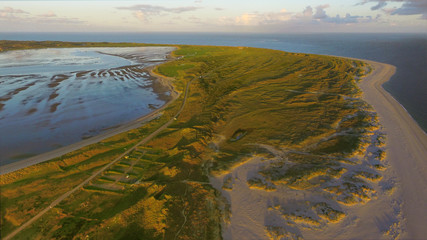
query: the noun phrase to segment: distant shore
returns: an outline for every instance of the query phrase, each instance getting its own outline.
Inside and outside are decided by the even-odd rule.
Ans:
[[[367,60],[361,60],[373,67],[373,71],[359,83],[359,87],[363,90],[363,99],[373,106],[379,117],[380,123],[384,128],[386,135],[386,146],[387,158],[392,168],[393,173],[397,176],[398,192],[398,199],[402,204],[403,219],[406,225],[406,231],[400,236],[404,239],[421,239],[427,236],[427,230],[424,225],[427,221],[427,177],[426,173],[427,169],[427,135],[401,104],[390,95],[382,86],[383,83],[387,82],[396,71],[396,67],[391,65]]]
[[[166,100],[165,104],[159,108],[141,117],[130,122],[119,125],[97,135],[72,144],[47,152],[25,159],[2,166],[0,166],[0,175],[6,174],[27,167],[56,158],[68,153],[98,142],[118,134],[140,127],[147,122],[157,117],[167,106],[178,98],[179,94],[174,87],[172,83],[172,79],[162,76],[153,72],[153,71],[156,66],[151,66],[144,69],[149,72],[150,76],[154,77],[153,86],[154,91],[160,87],[169,89],[170,97],[167,99],[161,96],[162,100]]]

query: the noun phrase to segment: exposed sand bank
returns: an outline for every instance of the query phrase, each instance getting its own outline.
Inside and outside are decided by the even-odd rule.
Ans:
[[[223,239],[296,239],[300,237],[307,239],[421,239],[427,237],[427,230],[424,226],[427,220],[427,136],[400,104],[380,86],[385,82],[395,73],[395,67],[387,64],[361,60],[368,63],[373,67],[373,71],[359,83],[360,87],[363,91],[363,99],[373,106],[379,116],[380,122],[383,127],[380,131],[386,134],[386,144],[385,149],[388,157],[383,161],[388,168],[381,170],[382,180],[370,182],[374,190],[370,198],[365,202],[354,205],[335,205],[340,210],[347,214],[344,218],[341,214],[338,221],[320,219],[313,221],[316,217],[310,218],[309,211],[313,210],[316,202],[330,202],[333,206],[333,201],[328,201],[323,193],[315,189],[311,191],[303,191],[290,189],[285,186],[275,186],[275,189],[251,187],[247,181],[257,175],[258,171],[275,162],[281,162],[284,155],[286,159],[286,151],[278,149],[272,149],[271,153],[276,155],[276,159],[266,160],[257,156],[221,175],[211,177],[211,184],[221,192],[224,198],[225,215],[223,225]],[[359,167],[365,167],[363,162]]]
[[[11,172],[49,160],[55,158],[84,147],[101,141],[105,139],[124,132],[140,127],[149,121],[155,118],[171,103],[176,100],[179,94],[175,89],[172,83],[172,79],[164,77],[153,72],[153,69],[157,66],[151,66],[144,69],[149,72],[151,76],[155,78],[153,85],[154,90],[156,91],[155,88],[161,86],[169,89],[170,97],[164,105],[148,114],[130,122],[117,126],[105,131],[100,134],[66,146],[19,161],[2,166],[0,166],[0,175],[5,174]]]

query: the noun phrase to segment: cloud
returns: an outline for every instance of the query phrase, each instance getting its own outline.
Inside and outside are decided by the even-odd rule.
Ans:
[[[396,11],[397,8],[384,8],[380,10],[383,11],[385,14],[390,15],[395,11]]]
[[[37,15],[33,15],[28,12],[24,11],[20,9],[16,9],[9,7],[5,7],[2,9],[0,9],[0,19],[6,22],[11,22],[15,24],[31,24],[35,23],[46,24],[79,24],[86,23],[76,18],[58,17],[55,13],[51,11],[45,14]]]
[[[29,13],[20,9],[16,9],[9,7],[5,7],[2,9],[0,9],[0,13],[16,14],[27,14]]]
[[[371,10],[377,10],[382,8],[386,6],[387,4],[387,2],[383,1],[379,1],[378,4],[372,7],[371,6]]]
[[[257,14],[252,13],[245,13],[240,16],[236,17],[235,22],[238,25],[259,25],[261,21],[261,16]]]
[[[156,14],[161,14],[162,12],[175,13],[180,13],[184,12],[193,11],[200,9],[200,7],[196,7],[192,6],[187,7],[167,8],[168,7],[157,6],[145,4],[139,4],[141,5],[136,5],[128,7],[117,7],[117,9],[122,10],[141,11],[145,13]]]
[[[302,16],[305,17],[312,17],[313,15],[313,10],[311,6],[307,6],[303,11]]]
[[[293,14],[289,12],[288,13],[286,9],[283,9],[278,12],[258,13],[246,13],[239,16],[235,18],[235,21],[234,21],[236,25],[241,25],[254,26],[261,25],[276,24],[278,23],[287,21],[291,19]]]
[[[226,9],[222,8],[216,7],[218,8],[213,8],[218,11],[222,11]]]
[[[150,17],[151,16],[156,15],[160,15],[164,13],[170,13],[179,14],[181,13],[195,11],[201,8],[201,7],[190,6],[186,7],[181,7],[171,8],[159,6],[144,4],[138,4],[140,5],[135,5],[127,7],[118,7],[115,9],[132,11],[135,13],[133,13],[135,17],[142,21],[149,21]]]
[[[63,24],[67,25],[82,24],[87,23],[77,18],[71,18],[51,16],[51,17],[33,18],[33,21],[36,22],[44,24]]]
[[[325,22],[339,24],[344,24],[359,23],[363,17],[359,16],[351,16],[351,15],[347,13],[345,16],[346,17],[340,17],[340,15],[336,15],[335,17],[329,17],[325,19]],[[372,17],[367,17],[366,19],[367,21],[372,20]]]
[[[336,24],[340,25],[349,24],[365,23],[378,21],[380,14],[376,17],[366,16],[368,17],[360,16],[355,16],[348,13],[344,16],[337,15],[335,16],[329,16],[325,10],[330,6],[326,4],[317,6],[315,8],[308,6],[299,13],[289,12],[283,9],[279,12],[257,13],[259,12],[251,13],[246,13],[239,16],[234,19],[234,23],[230,18],[221,18],[219,22],[227,24],[233,23],[238,26],[266,26],[264,27],[273,26],[303,26],[325,24]]]
[[[57,17],[57,16],[54,12],[50,11],[48,13],[39,15],[38,16],[46,18]]]
[[[358,3],[358,5],[362,5],[370,2],[377,3],[375,6],[371,7],[371,10],[381,10],[388,14],[393,15],[421,15],[422,20],[423,19],[427,19],[427,1],[425,0],[363,0],[362,2]],[[393,2],[403,3],[400,7],[392,8],[386,8],[384,7],[388,5],[386,4]]]
[[[316,7],[316,11],[314,15],[312,16],[316,19],[324,19],[328,17],[326,14],[326,12],[327,11],[323,10],[329,7],[329,4],[324,4],[326,5],[321,5]]]
[[[423,0],[418,1],[412,0],[414,1],[408,1],[403,4],[402,7],[398,8],[390,14],[395,15],[418,15],[420,14],[422,19],[427,19],[427,1],[421,1]]]
[[[145,13],[141,11],[134,11],[133,14],[135,18],[139,19],[139,20],[144,22],[147,21],[148,21],[148,19]]]
[[[18,18],[23,15],[27,14],[29,13],[20,9],[17,9],[9,7],[5,7],[2,9],[0,9],[0,18],[3,19],[9,19]]]

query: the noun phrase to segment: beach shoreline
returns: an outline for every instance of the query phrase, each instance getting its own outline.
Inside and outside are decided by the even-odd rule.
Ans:
[[[159,116],[163,110],[178,98],[180,93],[175,88],[172,82],[173,79],[158,74],[153,71],[157,65],[147,67],[143,70],[147,71],[152,78],[152,86],[155,93],[157,88],[166,88],[170,94],[167,99],[161,96],[162,100],[166,100],[162,106],[149,113],[129,122],[112,127],[96,136],[84,139],[78,142],[62,147],[28,158],[4,165],[0,167],[0,175],[9,173],[40,163],[54,159],[68,153],[79,149],[89,145],[94,144],[112,136],[137,128],[142,126],[146,123]],[[168,62],[173,60],[176,58],[168,57]]]
[[[396,70],[394,66],[388,64],[365,60],[357,59],[367,63],[373,67],[373,72],[367,76],[358,84],[362,91],[362,98],[372,106],[378,114],[380,123],[383,127],[386,135],[386,148],[387,158],[397,179],[397,195],[398,201],[402,203],[402,218],[406,227],[406,231],[400,236],[404,239],[423,239],[427,234],[427,230],[422,223],[427,221],[427,176],[424,174],[427,170],[427,136],[418,124],[400,103],[395,99],[381,86],[389,80]]]
[[[389,167],[384,171],[383,181],[379,184],[378,194],[370,201],[359,206],[351,207],[344,207],[349,214],[346,219],[338,223],[330,224],[321,229],[301,229],[302,236],[308,239],[349,239],[356,238],[364,239],[368,238],[377,239],[421,239],[427,235],[427,231],[421,223],[427,221],[427,178],[424,173],[427,169],[427,152],[427,136],[418,124],[400,103],[395,100],[381,85],[390,80],[396,70],[394,66],[369,60],[340,57],[364,62],[372,66],[372,71],[361,79],[357,85],[362,91],[361,98],[372,106],[379,117],[379,121],[386,136],[385,152],[387,157],[384,163]],[[210,177],[210,182],[223,196],[224,206],[231,204],[225,213],[238,219],[231,220],[224,217],[223,228],[223,234],[224,240],[239,236],[249,239],[267,239],[262,227],[272,221],[267,210],[259,210],[265,201],[248,189],[245,176],[252,171],[259,168],[265,163],[255,158],[224,174]],[[233,189],[223,189],[223,182],[228,176],[233,182]],[[294,192],[284,192],[280,194],[284,199],[292,200]],[[275,197],[274,192],[267,192],[264,198]],[[239,180],[236,176],[244,176]],[[275,219],[280,222],[284,221]]]

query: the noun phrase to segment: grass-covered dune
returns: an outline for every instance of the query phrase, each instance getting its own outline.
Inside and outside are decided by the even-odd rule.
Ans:
[[[155,68],[156,73],[172,78],[176,89],[183,93],[187,83],[191,81],[186,105],[174,123],[147,144],[139,147],[81,189],[63,201],[34,223],[16,235],[16,239],[38,239],[43,238],[76,239],[90,238],[103,239],[221,239],[221,213],[218,206],[219,192],[209,185],[208,174],[221,174],[238,165],[253,155],[269,155],[265,145],[278,149],[293,149],[293,166],[286,169],[266,169],[264,173],[274,184],[283,184],[295,189],[306,189],[320,184],[312,181],[314,176],[329,176],[336,179],[346,172],[342,164],[354,164],[347,161],[362,151],[368,136],[373,127],[374,118],[364,102],[360,100],[355,78],[365,72],[363,62],[326,56],[290,53],[274,50],[238,47],[179,46],[173,54],[177,58]],[[184,98],[182,93],[179,98],[165,109],[162,116],[143,126],[49,161],[1,176],[1,238],[5,237],[40,211],[61,195],[76,186],[93,173],[131,147],[171,118],[178,110]],[[134,44],[88,44],[37,42],[27,43],[1,41],[0,46],[3,50],[49,47],[132,46]],[[344,204],[357,202],[357,196],[362,198],[367,184],[353,184],[348,189],[324,185],[326,191],[334,191],[338,201]],[[376,162],[371,172],[360,172],[343,177],[364,182],[367,177],[376,175],[376,169],[380,168],[380,162]]]

